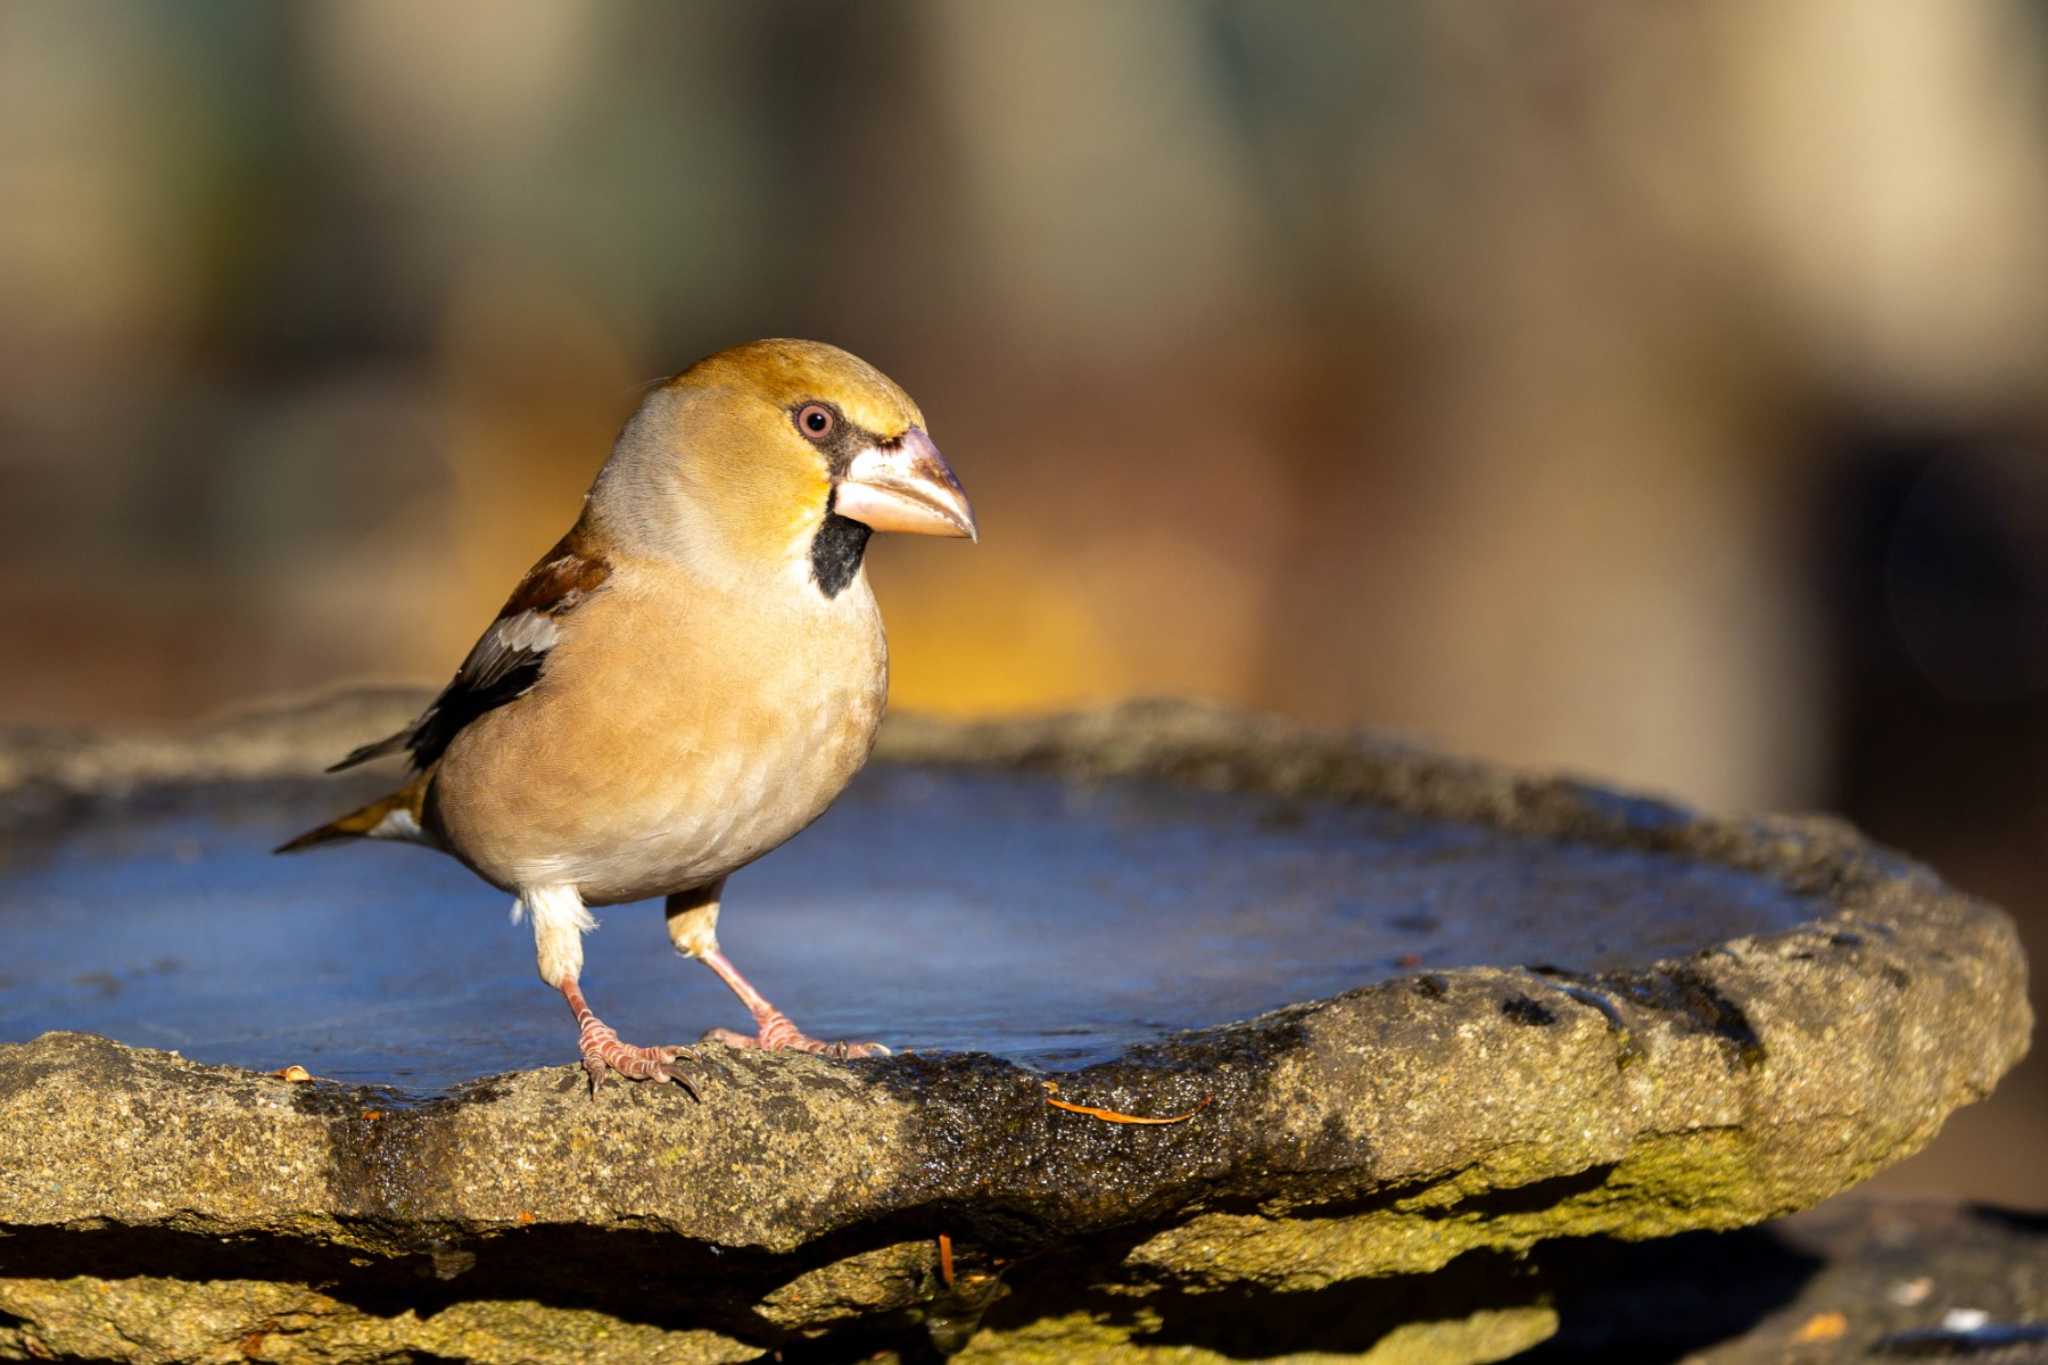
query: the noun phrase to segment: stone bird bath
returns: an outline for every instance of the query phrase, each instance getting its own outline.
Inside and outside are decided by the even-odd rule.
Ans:
[[[418,695],[385,691],[267,712],[179,741],[0,736],[0,1269],[0,1356],[172,1359],[707,1361],[862,1357],[1223,1359],[1321,1350],[1388,1360],[1499,1360],[1549,1335],[1557,1318],[1511,1258],[1551,1238],[1641,1238],[1750,1224],[1812,1205],[1926,1144],[1953,1108],[1984,1096],[2027,1046],[2024,965],[2008,919],[1830,819],[1709,820],[1661,803],[1212,709],[1166,703],[995,725],[892,721],[873,769],[811,832],[735,880],[725,937],[768,989],[822,1036],[873,1036],[914,1052],[864,1063],[707,1051],[699,1106],[674,1089],[612,1087],[587,1100],[568,1025],[498,897],[453,864],[403,847],[272,861],[268,845],[354,794],[317,765],[418,708]],[[656,907],[614,907],[589,945],[591,998],[629,1034],[684,1042],[732,1011],[710,976],[670,957]],[[1125,1115],[1185,1120],[1130,1125],[1051,1102]],[[318,1079],[297,1084],[266,1074],[295,1063]]]

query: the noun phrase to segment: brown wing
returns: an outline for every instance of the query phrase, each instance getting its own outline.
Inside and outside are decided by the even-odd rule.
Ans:
[[[414,769],[425,769],[438,759],[458,733],[478,717],[527,693],[539,681],[547,654],[559,637],[559,619],[600,590],[611,570],[603,558],[586,547],[580,527],[570,532],[526,574],[435,702],[407,729],[355,750],[327,771],[339,771],[403,748],[410,751]]]

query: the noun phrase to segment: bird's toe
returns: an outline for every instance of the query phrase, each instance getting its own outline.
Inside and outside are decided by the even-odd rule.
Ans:
[[[715,1027],[706,1031],[699,1040],[703,1044],[717,1044],[738,1049],[758,1049],[762,1045],[756,1036],[721,1027]]]
[[[860,1042],[848,1042],[832,1043],[828,1049],[828,1055],[846,1059],[854,1059],[872,1057],[885,1057],[893,1055],[892,1050],[881,1043],[872,1041]]]
[[[702,1064],[691,1048],[678,1045],[643,1047],[618,1042],[615,1038],[601,1038],[583,1051],[582,1065],[588,1076],[590,1097],[594,1100],[600,1087],[619,1077],[629,1080],[676,1084],[694,1100],[701,1099],[695,1086],[680,1070],[686,1064]]]
[[[714,1028],[704,1033],[702,1041],[745,1050],[792,1051],[842,1060],[892,1055],[891,1050],[876,1041],[826,1041],[813,1038],[797,1029],[787,1018],[778,1012],[764,1021],[757,1033],[749,1034],[726,1028]]]

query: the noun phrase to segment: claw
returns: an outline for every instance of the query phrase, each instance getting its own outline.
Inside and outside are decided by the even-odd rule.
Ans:
[[[582,1065],[589,1078],[589,1095],[594,1103],[598,1089],[615,1075],[637,1081],[655,1081],[678,1084],[694,1101],[702,1101],[694,1086],[673,1067],[685,1059],[696,1061],[695,1053],[687,1047],[671,1045],[644,1047],[622,1043],[614,1029],[599,1020],[584,1001],[574,981],[565,981],[561,988],[579,1024],[579,1046],[582,1056]]]
[[[639,1047],[617,1041],[616,1033],[599,1023],[596,1029],[587,1029],[582,1064],[590,1079],[590,1096],[595,1101],[597,1089],[617,1076],[636,1081],[652,1081],[677,1084],[694,1100],[702,1100],[694,1086],[675,1066],[679,1062],[696,1060],[695,1053],[689,1048],[677,1046]]]

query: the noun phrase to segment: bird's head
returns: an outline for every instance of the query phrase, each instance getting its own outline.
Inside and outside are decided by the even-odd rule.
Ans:
[[[890,531],[975,539],[978,532],[968,499],[927,433],[921,412],[902,389],[866,362],[831,345],[799,340],[764,340],[735,347],[700,361],[649,394],[627,426],[591,493],[591,513],[626,544],[681,560],[711,577],[729,579],[786,570],[808,577],[830,598],[857,574],[869,532]]]

